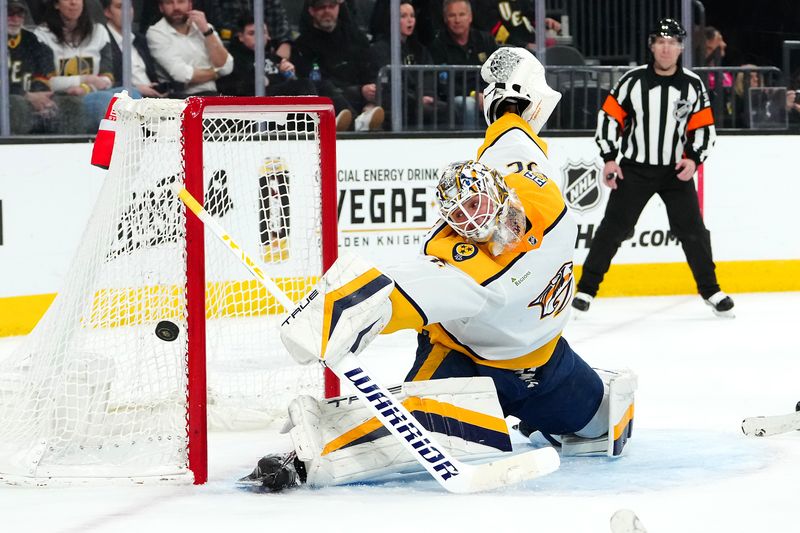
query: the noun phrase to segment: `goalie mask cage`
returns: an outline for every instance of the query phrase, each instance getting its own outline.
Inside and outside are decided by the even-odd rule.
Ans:
[[[104,479],[206,482],[207,476],[207,424],[246,430],[283,414],[289,401],[299,393],[323,396],[324,381],[321,366],[301,367],[293,362],[279,341],[278,327],[285,310],[179,200],[171,185],[181,181],[247,252],[265,263],[268,274],[296,302],[335,260],[337,251],[334,114],[330,100],[315,97],[257,98],[193,98],[185,100],[121,100],[116,104],[117,130],[111,166],[63,287],[37,327],[9,357],[0,362],[0,479],[12,483],[36,484]],[[338,395],[338,381],[328,378],[326,396]],[[156,336],[157,323],[170,323]]]

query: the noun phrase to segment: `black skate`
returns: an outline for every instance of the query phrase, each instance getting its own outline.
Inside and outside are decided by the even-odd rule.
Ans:
[[[575,296],[571,304],[573,308],[581,312],[586,312],[589,310],[593,297],[588,294],[582,292],[578,292]]]
[[[279,492],[303,484],[307,478],[304,464],[296,457],[296,453],[292,451],[284,454],[274,454],[265,456],[260,459],[252,473],[238,480],[239,485],[268,492]]]
[[[715,315],[727,318],[731,318],[735,317],[734,310],[733,312],[734,304],[732,298],[723,292],[719,291],[704,301],[713,308],[712,309]]]

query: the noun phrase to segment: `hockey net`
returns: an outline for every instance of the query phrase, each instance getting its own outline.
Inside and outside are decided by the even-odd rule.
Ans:
[[[182,182],[252,258],[259,258],[267,272],[293,301],[301,298],[336,257],[335,170],[335,129],[329,100],[307,97],[269,99],[191,98],[187,100],[122,100],[116,104],[117,133],[109,172],[63,287],[45,316],[17,350],[0,363],[0,479],[14,483],[99,478],[190,480],[200,484],[206,480],[206,406],[210,425],[239,430],[265,425],[284,413],[289,400],[298,394],[323,395],[324,380],[320,367],[299,367],[287,356],[277,330],[284,310],[210,232],[184,208],[171,186]],[[154,333],[160,321],[177,325],[177,339],[165,341]]]

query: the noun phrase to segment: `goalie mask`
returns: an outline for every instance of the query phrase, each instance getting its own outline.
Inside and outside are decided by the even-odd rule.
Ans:
[[[561,94],[547,85],[544,68],[534,55],[522,48],[512,47],[502,47],[491,54],[481,68],[481,76],[488,85],[484,92],[484,114],[488,125],[499,119],[498,112],[502,103],[513,103],[518,105],[520,115],[531,127],[535,133],[539,133],[561,98]]]
[[[524,232],[524,212],[516,193],[506,185],[502,177],[497,171],[479,162],[470,160],[452,163],[442,170],[436,192],[436,198],[440,215],[456,233],[476,243],[488,243],[491,252],[495,257],[517,243]]]

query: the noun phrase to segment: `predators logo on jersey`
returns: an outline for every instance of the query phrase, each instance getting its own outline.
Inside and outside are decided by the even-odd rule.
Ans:
[[[475,256],[478,252],[478,248],[474,245],[469,243],[459,243],[454,246],[453,251],[453,259],[458,262],[463,261]]]
[[[545,289],[530,303],[528,307],[541,306],[541,319],[550,316],[556,316],[562,312],[567,305],[571,302],[573,290],[573,263],[569,262],[564,264],[550,281]]]

